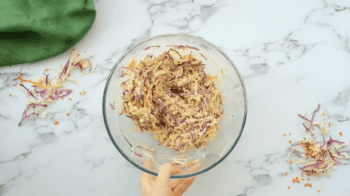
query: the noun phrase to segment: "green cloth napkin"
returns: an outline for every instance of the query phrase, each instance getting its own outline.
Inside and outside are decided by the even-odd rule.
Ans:
[[[96,13],[93,0],[0,0],[0,66],[13,65],[23,63],[31,63],[56,56],[66,51],[82,39],[91,27],[95,19]]]

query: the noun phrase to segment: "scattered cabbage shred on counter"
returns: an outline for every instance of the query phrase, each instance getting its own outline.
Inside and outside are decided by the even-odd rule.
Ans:
[[[320,108],[319,104],[318,107],[313,113],[311,120],[299,114],[298,116],[302,118],[304,121],[305,132],[310,133],[312,137],[308,136],[298,140],[300,141],[294,145],[302,148],[303,152],[298,151],[294,150],[294,154],[299,154],[301,158],[294,161],[297,165],[302,164],[304,165],[300,168],[302,172],[308,175],[314,175],[319,177],[324,173],[329,176],[329,172],[331,168],[336,169],[336,166],[342,164],[340,160],[345,159],[349,159],[350,157],[345,154],[349,152],[339,150],[348,144],[341,141],[331,139],[331,136],[327,141],[325,138],[328,134],[330,130],[331,123],[325,124],[324,120],[326,115]],[[314,133],[311,133],[315,130],[315,126],[321,131],[323,139],[319,141],[314,137]],[[314,115],[319,112],[322,119],[318,122],[314,122]]]
[[[88,72],[83,73],[82,76],[86,75],[93,72],[97,66],[97,62],[93,67],[90,60],[84,58],[79,54],[75,55],[75,49],[73,49],[70,54],[70,58],[65,65],[61,65],[58,71],[56,76],[50,78],[48,74],[40,77],[35,81],[25,79],[21,77],[17,79],[21,81],[19,86],[25,90],[30,99],[27,101],[26,108],[23,113],[22,119],[18,126],[20,126],[24,121],[33,116],[45,118],[48,113],[53,113],[45,110],[49,104],[58,99],[62,99],[72,93],[72,89],[64,88],[64,85],[67,80],[73,81],[79,85],[76,80],[76,79],[70,76],[70,72],[74,69],[79,68],[81,72],[82,72],[88,68]],[[30,86],[34,88],[32,90],[27,86]],[[30,85],[23,85],[27,83]],[[44,70],[47,71],[48,69]],[[20,75],[23,76],[23,74]]]

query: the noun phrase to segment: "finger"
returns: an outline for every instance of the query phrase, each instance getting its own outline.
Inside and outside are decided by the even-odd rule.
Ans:
[[[171,190],[173,190],[184,180],[182,179],[176,179],[170,182],[170,186]]]
[[[178,167],[176,167],[172,166],[172,172],[171,173],[172,175],[180,173],[181,169]]]
[[[191,186],[194,181],[196,177],[190,177],[192,178],[188,178],[183,180],[182,181],[173,191],[173,192],[175,196],[179,196],[183,195],[183,193],[187,191],[187,189]]]
[[[145,160],[144,164],[145,168],[150,169],[148,170],[154,171],[154,165],[153,161],[149,160]],[[146,172],[143,173],[148,174],[144,176],[149,179],[154,181],[156,178],[156,176],[148,173]]]
[[[149,160],[145,160],[144,163],[144,165],[147,169],[152,170],[153,170],[153,162]]]
[[[180,172],[180,168],[177,168],[169,164],[165,164],[160,168],[158,176],[156,179],[156,183],[158,183],[162,185],[169,185],[170,183],[170,178],[171,174],[175,174]]]
[[[186,170],[184,173],[186,174],[193,173],[201,169],[203,166],[202,164],[197,164],[195,165],[194,165]]]
[[[153,186],[155,178],[156,178],[156,176],[149,174],[145,172],[142,172],[141,177],[141,184],[142,188],[146,189],[150,189]],[[147,169],[152,170],[153,170],[153,163],[151,161],[147,160],[144,163],[144,165]]]
[[[152,187],[154,183],[154,177],[156,176],[153,176],[145,172],[142,172],[140,180],[141,182],[141,186],[148,187]]]
[[[202,164],[196,164],[198,165],[194,165],[186,170],[183,174],[186,174],[193,173],[201,169],[202,168]],[[173,180],[170,184],[171,190],[173,190],[184,180],[186,179],[175,179],[177,180]]]

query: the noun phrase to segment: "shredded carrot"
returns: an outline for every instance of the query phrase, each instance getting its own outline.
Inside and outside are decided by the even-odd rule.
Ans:
[[[33,84],[38,87],[40,87],[46,90],[47,90],[47,86],[44,85],[40,83],[29,80],[26,80],[20,77],[17,78],[21,81],[21,83],[25,82],[29,82]]]
[[[290,140],[289,143],[290,144],[293,142]]]
[[[296,152],[296,149],[294,149],[294,152]]]
[[[304,181],[304,178],[302,178],[300,179]]]
[[[273,164],[273,162],[270,163]]]
[[[289,150],[292,150],[291,146],[290,148],[289,146]]]
[[[276,156],[276,161],[278,159]]]
[[[10,97],[12,97],[12,94],[9,94]]]
[[[291,133],[288,134],[291,135]]]
[[[331,127],[331,122],[330,123],[329,121],[328,126]]]
[[[72,105],[75,106],[75,104]]]
[[[16,86],[16,84],[13,84],[13,86]]]
[[[205,134],[202,135],[202,137],[207,137],[205,136],[209,135],[210,132],[212,132],[210,128],[208,128]]]
[[[307,157],[309,157],[309,153],[310,154],[308,149],[304,143],[302,145],[306,153]]]
[[[290,155],[291,156],[293,156],[292,152]]]
[[[68,116],[71,114],[67,113],[67,117]]]
[[[306,180],[310,180],[310,178],[309,178]]]
[[[21,76],[24,76],[26,74],[22,73],[21,72]]]
[[[316,190],[319,192],[321,192],[321,190]]]
[[[285,175],[288,175],[288,172],[286,172]]]
[[[69,98],[69,100],[72,100],[72,98]]]
[[[68,74],[68,76],[71,76],[71,74]]]
[[[325,162],[326,152],[323,156],[322,161]]]
[[[134,57],[134,58],[130,64],[128,66],[129,68],[134,69],[136,64],[135,58],[137,57]]]
[[[291,160],[289,163],[293,163]]]
[[[60,122],[56,121],[55,120],[54,125],[58,125],[59,123]]]
[[[161,80],[157,87],[158,88],[160,88],[164,80]]]
[[[62,101],[64,98],[65,97],[61,97]]]
[[[86,94],[86,91],[84,91],[83,94]]]
[[[286,136],[286,134],[283,134],[283,136]]]
[[[144,96],[144,107],[146,107],[147,101],[147,96]]]
[[[82,95],[82,92],[80,92],[80,95]]]
[[[288,186],[288,189],[290,189],[290,186]]]
[[[199,158],[195,160],[182,165],[180,166],[183,168],[196,163],[200,161],[202,159],[200,158]]]
[[[44,70],[45,72],[50,70],[47,69]]]
[[[312,133],[311,136],[314,136],[316,134]]]
[[[339,135],[342,136],[344,134],[341,132],[339,132]]]

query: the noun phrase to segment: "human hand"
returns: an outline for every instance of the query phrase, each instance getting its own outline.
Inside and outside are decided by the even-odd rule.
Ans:
[[[169,164],[165,164],[160,168],[158,176],[154,176],[145,172],[142,173],[141,178],[141,182],[142,192],[143,196],[181,196],[191,185],[194,181],[196,177],[192,177],[184,179],[177,179],[170,182],[170,178],[171,174],[176,174],[180,172],[180,168],[175,167]],[[202,164],[198,164],[191,167],[185,173],[192,173],[202,168]],[[147,159],[144,163],[145,167],[153,171],[153,163]]]

